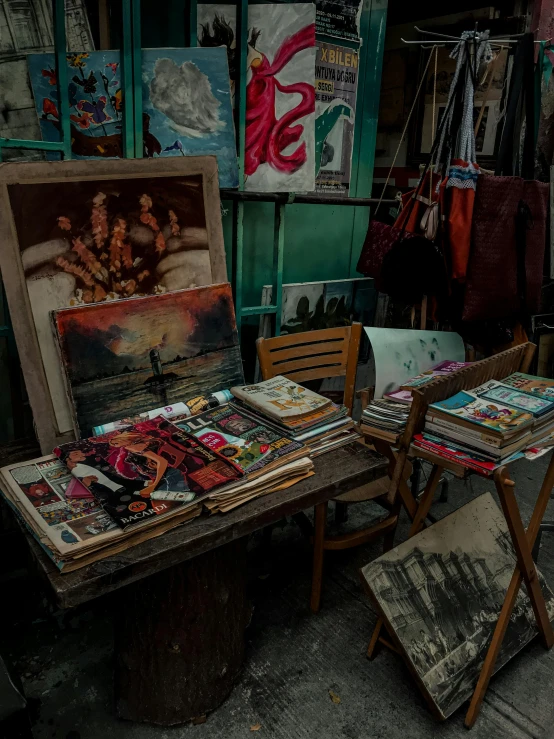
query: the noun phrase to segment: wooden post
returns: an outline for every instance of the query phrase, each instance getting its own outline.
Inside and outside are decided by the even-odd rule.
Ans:
[[[326,526],[328,507],[328,502],[324,502],[315,506],[314,546],[312,584],[310,604],[310,608],[313,613],[317,613],[320,607],[322,583],[323,571],[324,549],[325,532]]]
[[[168,726],[194,720],[217,708],[230,693],[240,674],[244,651],[244,630],[250,617],[245,597],[246,567],[246,537],[201,555],[186,563],[177,565],[127,587],[121,592],[120,607],[116,610],[115,649],[116,655],[115,678],[115,701],[118,716],[125,719]]]

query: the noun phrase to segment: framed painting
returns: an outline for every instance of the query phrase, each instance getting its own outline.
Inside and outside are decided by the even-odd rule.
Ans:
[[[423,692],[434,714],[441,719],[447,718],[472,695],[517,562],[506,520],[489,492],[457,510],[364,567],[360,573],[378,613],[383,616],[387,629]],[[521,588],[496,662],[496,671],[501,668],[538,634],[530,599]],[[554,595],[539,573],[549,618],[554,619]]]
[[[170,405],[210,391],[219,391],[244,383],[231,288],[228,283],[126,300],[104,302],[56,311],[52,316],[71,399],[76,434],[81,437],[91,436],[93,427],[134,415],[148,409]]]
[[[54,446],[74,438],[74,425],[50,321],[50,311],[66,307],[225,282],[227,278],[216,159],[210,156],[143,160],[109,160],[11,164],[0,164],[0,265],[24,376],[42,453],[50,453]]]

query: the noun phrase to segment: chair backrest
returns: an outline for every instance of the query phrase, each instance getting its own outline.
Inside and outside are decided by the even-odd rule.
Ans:
[[[405,431],[400,442],[400,447],[408,449],[415,434],[422,429],[429,404],[446,399],[463,390],[470,390],[490,380],[500,380],[515,372],[528,372],[536,346],[530,342],[525,343],[469,365],[449,375],[438,377],[418,388],[414,388],[412,392],[413,400],[410,413]]]
[[[262,376],[265,381],[277,375],[283,375],[296,382],[301,383],[305,381],[345,376],[344,404],[351,415],[355,389],[356,371],[361,338],[362,324],[355,322],[351,326],[305,332],[266,339],[260,337],[256,343]]]

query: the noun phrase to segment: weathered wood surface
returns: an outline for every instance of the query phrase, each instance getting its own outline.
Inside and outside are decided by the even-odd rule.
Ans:
[[[356,442],[347,446],[330,452],[315,459],[315,475],[285,490],[272,493],[250,502],[226,514],[203,517],[132,548],[125,552],[64,575],[59,572],[33,539],[29,538],[29,543],[34,553],[40,569],[47,578],[54,592],[59,607],[72,607],[125,586],[235,540],[300,511],[337,496],[383,475],[388,463],[387,459]]]
[[[250,613],[246,599],[246,538],[242,538],[131,585],[120,594],[121,604],[115,619],[115,703],[118,716],[125,719],[168,726],[193,720],[217,708],[230,693],[240,674],[244,655],[244,632]]]

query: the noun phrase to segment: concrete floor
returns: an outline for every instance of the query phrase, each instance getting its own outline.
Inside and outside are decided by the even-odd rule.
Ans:
[[[431,717],[415,685],[399,657],[383,651],[373,663],[364,656],[375,618],[358,580],[358,568],[379,554],[379,545],[328,555],[322,611],[314,617],[307,608],[310,579],[310,549],[293,522],[274,529],[270,553],[263,551],[260,535],[252,539],[250,595],[255,608],[247,637],[247,654],[242,679],[226,702],[201,725],[167,729],[119,721],[113,715],[111,695],[112,598],[106,598],[74,612],[54,612],[38,583],[23,578],[6,584],[1,614],[1,650],[16,665],[35,714],[35,739],[232,739],[253,736],[281,739],[379,739],[387,737],[420,738],[524,739],[554,736],[554,650],[547,652],[534,641],[492,680],[479,720],[469,736],[463,726],[464,708],[440,725]],[[521,462],[513,467],[524,519],[528,519],[548,460],[542,459],[533,464]],[[432,512],[439,518],[483,491],[494,490],[491,482],[474,479],[473,489],[457,481],[450,482],[449,503],[436,503]],[[545,534],[540,559],[541,568],[550,584],[554,586],[554,534]],[[378,511],[368,503],[350,507],[349,526],[365,522]],[[397,539],[404,539],[408,523],[404,521]],[[340,703],[332,702],[329,690],[340,697]],[[549,512],[554,520],[554,502]]]

